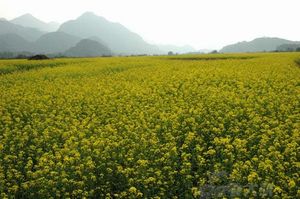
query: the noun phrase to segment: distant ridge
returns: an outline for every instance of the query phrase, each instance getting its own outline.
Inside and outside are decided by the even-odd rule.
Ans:
[[[300,42],[294,42],[296,43],[287,44],[283,44],[277,47],[277,51],[285,52],[290,51],[298,51],[299,53],[300,49]]]
[[[40,20],[36,18],[30,14],[25,14],[23,15],[18,17],[10,21],[10,22],[14,24],[19,25],[26,27],[35,28],[42,31],[48,32],[52,32],[57,30],[59,26],[59,24],[55,22],[53,22],[47,23]]]
[[[238,43],[226,46],[221,49],[220,52],[225,53],[245,52],[258,52],[271,51],[275,51],[279,45],[288,44],[297,43],[297,42],[279,38],[267,37],[263,37],[261,38],[257,38],[251,41],[247,42],[248,41],[238,42]]]
[[[32,51],[32,45],[22,37],[16,34],[3,34],[1,35],[0,36],[0,52],[17,52],[28,51]]]
[[[72,47],[76,45],[81,39],[81,38],[62,32],[50,32],[52,33],[48,33],[42,36],[33,44],[35,47],[35,51],[41,53],[59,53],[63,52]]]
[[[0,20],[0,35],[7,34],[15,34],[20,36],[29,41],[34,41],[36,40],[46,32],[44,32],[34,28],[25,27],[20,25],[18,25],[11,23],[8,21]]]

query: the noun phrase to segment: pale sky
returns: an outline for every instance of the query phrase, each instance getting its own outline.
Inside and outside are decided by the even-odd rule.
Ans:
[[[98,15],[102,16],[111,21],[120,23],[140,35],[147,41],[153,43],[183,45],[187,44],[199,49],[219,49],[225,45],[264,36],[279,37],[292,40],[300,40],[300,17],[299,12],[300,4],[300,0],[85,0],[83,1],[75,0],[0,0],[0,17],[11,19],[26,13],[29,13],[42,20],[47,22],[52,21],[62,22],[76,18],[86,11],[91,11]]]

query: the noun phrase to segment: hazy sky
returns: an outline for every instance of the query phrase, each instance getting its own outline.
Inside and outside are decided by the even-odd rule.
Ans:
[[[112,21],[121,23],[133,31],[141,35],[146,41],[154,43],[183,45],[188,44],[198,49],[208,48],[211,49],[218,49],[225,45],[239,41],[248,40],[264,36],[280,37],[293,40],[300,40],[300,18],[299,14],[300,0],[23,0],[0,0],[0,17],[4,17],[10,19],[26,13],[30,13],[41,20],[62,22],[76,18],[84,12],[91,11]]]

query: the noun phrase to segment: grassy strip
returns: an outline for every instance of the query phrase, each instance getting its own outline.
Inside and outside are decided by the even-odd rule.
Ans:
[[[11,63],[7,62],[7,64],[0,66],[0,75],[5,74],[7,74],[15,72],[20,72],[32,70],[39,69],[47,67],[56,67],[69,64],[71,63],[71,64],[83,62],[82,60],[80,61],[71,61],[71,62],[68,60],[61,60],[55,61],[51,60],[35,61],[30,61],[26,60],[24,61],[12,61]]]

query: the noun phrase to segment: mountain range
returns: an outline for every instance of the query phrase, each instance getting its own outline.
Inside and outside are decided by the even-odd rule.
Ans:
[[[89,12],[84,14],[75,20],[68,21],[59,27],[56,23],[46,23],[28,14],[23,15],[15,19],[8,21],[4,18],[0,20],[0,52],[26,52],[52,54],[65,53],[69,55],[77,49],[75,54],[80,57],[78,49],[85,49],[85,51],[93,52],[92,55],[95,56],[96,51],[100,55],[116,54],[122,54],[126,55],[131,54],[149,54],[160,53],[158,48],[145,42],[140,36],[132,32],[120,24],[110,22],[103,18],[95,15],[95,14]],[[94,50],[88,51],[89,45],[91,49],[97,47],[95,51]],[[89,56],[84,52],[81,53],[85,56]],[[102,54],[98,51],[102,49]]]
[[[76,19],[68,21],[62,24],[56,23],[55,22],[47,23],[34,17],[30,14],[25,14],[9,21],[4,18],[0,18],[0,52],[25,52],[51,54],[63,54],[70,49],[76,46],[81,40],[86,39],[92,40],[95,43],[94,48],[98,43],[107,47],[112,54],[119,55],[152,54],[166,54],[170,51],[177,53],[197,52],[194,48],[190,46],[160,45],[152,45],[144,41],[142,37],[126,28],[126,27],[118,23],[111,22],[100,16],[98,16],[91,12],[86,12]],[[89,42],[85,41],[84,45],[93,45]]]
[[[26,27],[14,24],[6,20],[0,20],[0,35],[7,34],[14,34],[18,35],[26,40],[30,41],[34,41],[36,40],[44,34],[46,33],[42,31],[34,28]]]
[[[257,38],[253,40],[248,42],[246,41],[240,42],[223,47],[220,51],[222,53],[230,53],[249,52],[265,52],[274,51],[278,50],[278,47],[282,45],[289,44],[299,44],[300,42],[296,41],[292,41],[284,39],[279,38],[265,37],[260,37],[262,38]]]
[[[93,56],[126,55],[151,54],[166,54],[171,51],[178,54],[190,53],[194,54],[212,52],[207,50],[205,51],[195,50],[192,46],[158,45],[153,45],[148,43],[140,36],[119,23],[111,22],[102,17],[90,12],[86,12],[74,20],[67,21],[61,24],[54,22],[47,23],[36,18],[30,14],[26,14],[11,20],[0,18],[0,54],[12,53],[17,54],[23,53],[24,54],[45,54],[53,56],[59,55],[76,57]],[[299,50],[300,42],[291,41],[279,38],[274,38],[265,37],[255,39],[249,42],[245,41],[223,47],[220,51],[222,53],[247,52],[252,52],[273,51],[277,50],[282,51]]]
[[[96,36],[103,40],[109,47],[112,51],[118,54],[154,54],[160,52],[159,48],[146,42],[137,34],[132,32],[122,25],[118,23],[114,23],[110,22],[104,18],[96,15],[90,12],[86,12],[75,20],[68,21],[62,24],[58,30],[70,34],[75,35],[82,38],[87,38],[91,37]]]

